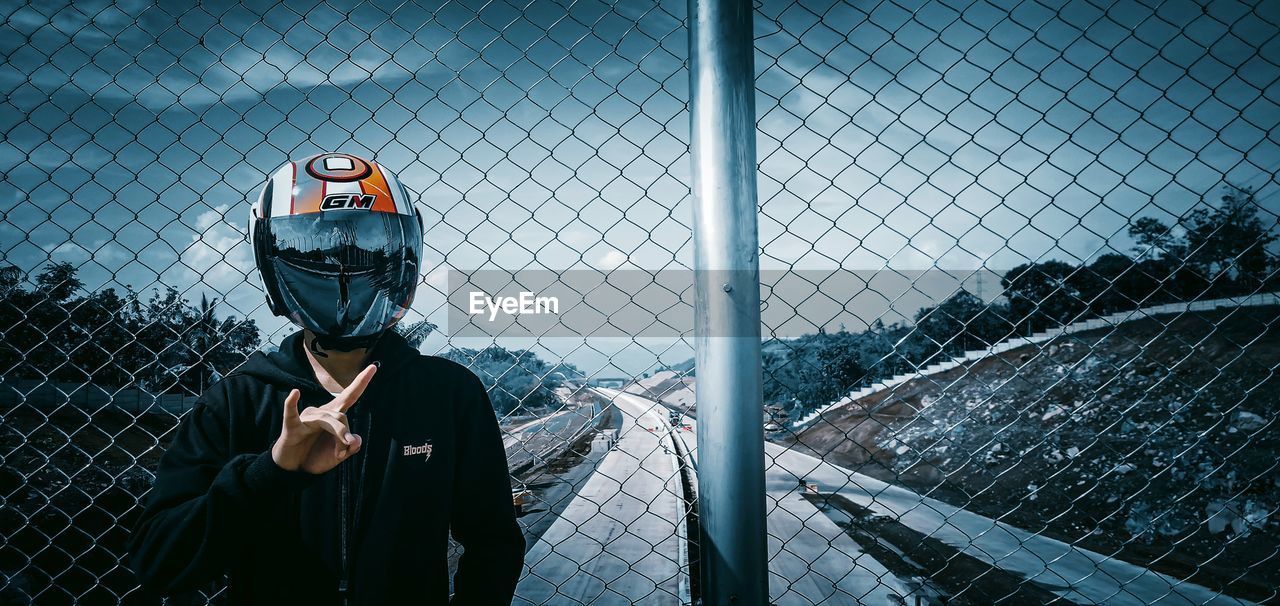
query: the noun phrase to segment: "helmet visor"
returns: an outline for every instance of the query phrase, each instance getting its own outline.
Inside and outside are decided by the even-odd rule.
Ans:
[[[332,336],[364,336],[384,330],[404,313],[411,301],[418,279],[422,240],[421,228],[415,216],[363,210],[336,210],[272,218],[260,221],[266,260],[271,266],[270,276],[284,306],[299,324],[320,334]]]

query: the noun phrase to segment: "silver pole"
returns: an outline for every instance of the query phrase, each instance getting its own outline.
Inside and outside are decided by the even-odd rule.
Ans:
[[[702,603],[709,605],[755,605],[768,604],[762,400],[753,54],[752,3],[744,0],[689,0],[690,93],[695,291],[695,344]]]

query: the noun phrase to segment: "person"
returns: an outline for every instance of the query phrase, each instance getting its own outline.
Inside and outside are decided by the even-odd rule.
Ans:
[[[227,574],[229,603],[335,605],[438,604],[449,603],[448,532],[463,548],[453,580],[452,604],[509,604],[522,568],[525,541],[516,520],[505,454],[496,416],[481,381],[465,367],[444,359],[420,354],[392,328],[411,305],[420,275],[423,221],[392,172],[354,155],[331,153],[285,164],[271,176],[251,210],[250,237],[270,309],[301,327],[270,353],[258,352],[203,393],[181,423],[163,457],[130,541],[128,564],[146,589],[166,594],[203,587]]]

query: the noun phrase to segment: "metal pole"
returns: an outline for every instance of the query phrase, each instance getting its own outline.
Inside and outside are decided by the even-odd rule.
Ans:
[[[759,605],[768,603],[765,513],[755,135],[752,4],[744,0],[689,0],[690,95],[695,293],[695,342],[701,571],[702,603],[710,605]]]

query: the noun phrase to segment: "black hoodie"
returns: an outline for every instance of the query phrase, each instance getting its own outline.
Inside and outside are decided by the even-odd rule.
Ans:
[[[362,397],[347,413],[353,432],[363,437],[362,450],[330,472],[318,475],[286,471],[275,465],[269,450],[281,431],[283,400],[293,387],[301,391],[300,409],[328,402],[333,397],[319,385],[302,349],[301,331],[285,338],[277,352],[253,354],[241,367],[210,387],[182,421],[161,461],[156,480],[130,542],[130,566],[146,588],[166,593],[196,588],[229,573],[229,597],[232,604],[339,604],[368,605],[401,604],[446,604],[449,600],[447,557],[449,530],[464,549],[454,580],[454,604],[509,604],[522,567],[524,540],[515,518],[503,444],[493,409],[480,380],[464,367],[442,358],[420,355],[398,334],[388,330],[370,356],[381,365]]]

